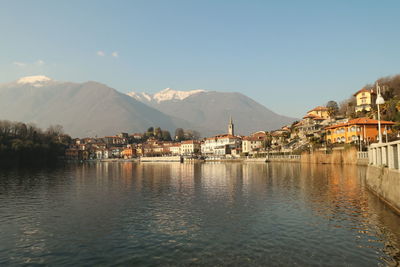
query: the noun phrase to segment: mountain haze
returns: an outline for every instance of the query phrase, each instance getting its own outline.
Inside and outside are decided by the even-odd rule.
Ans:
[[[0,119],[4,119],[36,124],[40,127],[47,127],[52,124],[60,124],[68,134],[79,137],[112,135],[122,131],[131,132],[143,131],[152,126],[156,126],[173,131],[178,127],[191,128],[189,123],[181,119],[171,117],[145,104],[115,90],[103,84],[95,82],[74,83],[54,81],[44,76],[32,76],[23,78],[11,83],[0,85]]]
[[[46,128],[51,125],[58,124],[62,125],[66,133],[76,137],[113,135],[119,132],[142,132],[152,126],[159,127],[174,132],[176,128],[190,129],[199,131],[204,136],[226,133],[228,120],[232,116],[237,134],[245,135],[258,130],[272,130],[294,121],[294,119],[277,114],[243,94],[201,90],[178,91],[167,88],[155,94],[138,93],[132,92],[127,95],[100,83],[91,81],[82,83],[64,82],[56,81],[44,76],[29,76],[10,83],[0,85],[0,119],[33,123],[42,128]]]
[[[167,88],[153,95],[145,93],[140,93],[134,92],[128,93],[131,97],[143,102],[164,113],[191,122],[204,135],[209,135],[226,132],[228,120],[232,116],[237,134],[246,135],[259,130],[273,130],[281,127],[286,124],[292,123],[295,119],[277,114],[250,98],[240,93],[221,92],[200,90],[186,91],[177,91]]]

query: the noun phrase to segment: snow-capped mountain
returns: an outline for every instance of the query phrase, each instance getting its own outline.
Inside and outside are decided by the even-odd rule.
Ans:
[[[202,90],[182,91],[178,91],[168,88],[154,94],[132,92],[127,94],[137,100],[147,104],[156,109],[164,113],[190,122],[194,125],[195,129],[201,132],[203,136],[208,136],[214,134],[226,133],[229,116],[232,116],[235,123],[236,133],[246,135],[252,132],[260,130],[272,130],[295,121],[295,119],[277,114],[250,98],[240,93],[220,92]]]
[[[50,83],[54,83],[55,81],[48,77],[43,75],[38,75],[34,76],[29,76],[23,77],[14,82],[14,83],[22,86],[25,85],[29,85],[35,87],[41,87],[49,84]]]
[[[180,91],[174,90],[170,88],[167,88],[155,94],[150,94],[142,92],[138,93],[133,91],[127,94],[130,96],[140,101],[145,102],[150,102],[154,101],[158,103],[165,101],[178,100],[183,100],[193,95],[194,95],[206,92],[206,90],[199,89],[195,90],[187,91]]]
[[[275,113],[245,95],[238,93],[219,92],[202,90],[179,91],[168,88],[154,94],[132,92],[129,96],[98,82],[90,82],[78,83],[57,81],[42,75],[21,78],[13,82],[0,85],[0,120],[10,120],[36,124],[40,127],[45,128],[53,124],[63,125],[66,133],[76,137],[110,135],[120,132],[143,132],[149,127],[160,127],[174,132],[176,128],[190,129],[199,131],[203,137],[227,132],[228,117],[232,116],[235,124],[236,133],[245,135],[258,130],[273,130],[295,120]]]
[[[148,95],[150,94],[140,92],[140,93],[133,92],[129,92],[128,94],[127,92],[127,95],[139,101],[144,102],[148,102],[152,101],[152,95]]]
[[[10,83],[0,85],[0,120],[10,120],[36,124],[40,127],[46,128],[50,125],[59,124],[63,126],[66,133],[76,137],[113,135],[119,132],[143,132],[149,127],[159,127],[173,131],[179,127],[192,129],[192,125],[186,121],[169,116],[145,104],[115,90],[101,83],[93,82],[76,83],[55,81],[45,76],[29,76]]]

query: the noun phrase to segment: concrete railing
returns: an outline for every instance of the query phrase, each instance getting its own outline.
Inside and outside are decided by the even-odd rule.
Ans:
[[[140,161],[143,162],[183,162],[182,157],[180,156],[161,156],[159,157],[140,157]]]
[[[267,155],[267,159],[300,159],[301,157],[301,155]]]
[[[360,159],[368,159],[369,157],[369,153],[367,151],[363,152],[359,152],[361,151],[357,152],[357,158]]]
[[[368,150],[369,156],[369,164],[377,166],[385,166],[391,169],[400,169],[400,140],[388,143],[377,143],[371,144]]]

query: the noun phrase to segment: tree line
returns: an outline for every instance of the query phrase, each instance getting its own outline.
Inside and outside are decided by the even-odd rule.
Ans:
[[[175,141],[194,140],[198,140],[200,137],[200,133],[196,131],[192,130],[185,130],[182,128],[177,128],[173,136],[171,134],[168,130],[164,130],[159,127],[150,127],[143,133],[143,137],[141,141],[145,141],[149,139],[149,138],[153,138],[160,141]]]
[[[6,120],[0,120],[0,165],[19,164],[54,163],[61,157],[63,157],[66,149],[71,140],[69,136],[63,133],[62,126],[57,125],[51,126],[45,130],[40,129],[33,124],[27,124],[20,122],[13,122]]]

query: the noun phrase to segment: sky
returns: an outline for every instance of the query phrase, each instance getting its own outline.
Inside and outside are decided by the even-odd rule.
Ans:
[[[329,100],[342,101],[367,84],[373,83],[378,77],[400,74],[400,1],[349,1],[288,1],[184,0],[104,1],[78,0],[36,1],[0,0],[0,83],[6,83],[28,75],[46,75],[56,80],[77,82],[98,81],[125,93],[133,90],[154,93],[168,87],[178,90],[206,89],[216,91],[241,92],[276,112],[288,116],[301,117],[310,109],[319,105],[325,105]]]

